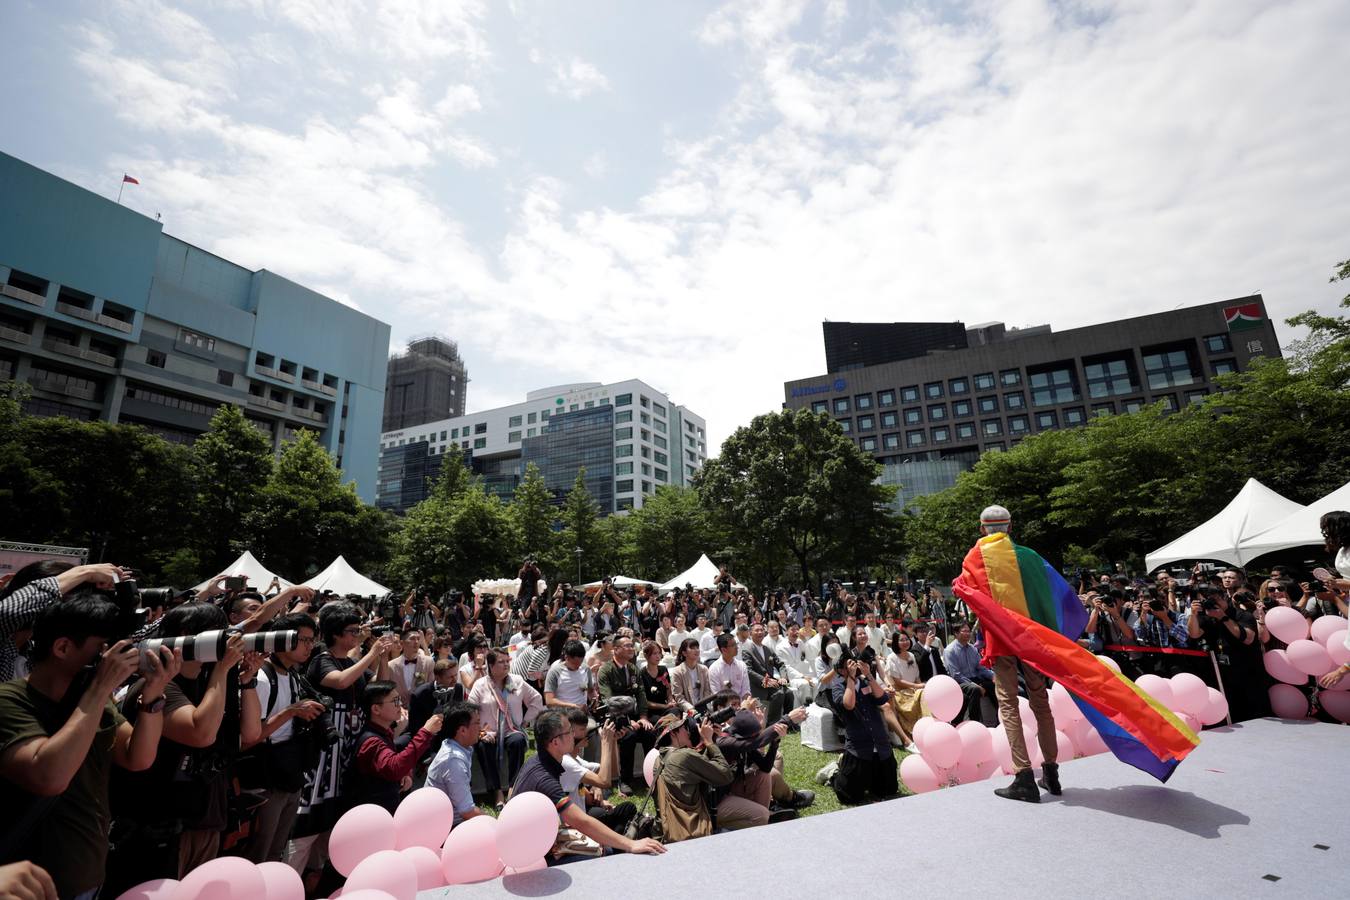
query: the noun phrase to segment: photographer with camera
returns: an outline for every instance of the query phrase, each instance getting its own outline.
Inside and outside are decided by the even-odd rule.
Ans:
[[[259,671],[255,690],[262,713],[261,732],[253,751],[259,762],[258,770],[259,784],[245,784],[250,788],[262,788],[264,801],[255,821],[247,858],[255,862],[282,860],[299,805],[305,772],[317,765],[320,754],[329,743],[331,725],[325,715],[327,708],[301,674],[311,655],[317,639],[318,627],[314,619],[304,613],[290,613],[274,621],[276,631],[296,631],[296,641],[293,649],[280,649],[272,653]]]
[[[73,565],[64,560],[41,560],[18,569],[0,591],[0,683],[15,677],[18,658],[17,647],[23,645],[22,633],[31,628],[38,613],[61,597],[87,585],[99,590],[110,590],[119,581],[133,578],[131,570],[111,564]]]
[[[1138,643],[1145,646],[1165,648],[1169,647],[1186,648],[1188,640],[1187,625],[1173,615],[1165,600],[1161,599],[1153,589],[1145,587],[1140,589],[1138,595],[1139,618],[1134,630]],[[1148,654],[1157,658],[1157,667],[1161,668],[1162,654]]]
[[[669,843],[711,835],[719,823],[713,817],[718,805],[712,798],[715,791],[729,786],[735,774],[714,740],[717,727],[709,718],[670,714],[659,720],[657,741],[659,760],[656,766],[655,797],[665,839]],[[733,819],[737,802],[727,808]]]
[[[1231,719],[1235,722],[1271,715],[1256,620],[1252,615],[1231,605],[1226,590],[1204,585],[1195,589],[1187,625],[1188,638],[1191,644],[1203,640],[1204,646],[1214,654],[1229,706]]]
[[[350,769],[346,797],[350,806],[371,803],[381,806],[392,814],[397,808],[401,795],[412,787],[412,775],[418,764],[431,748],[432,740],[442,729],[443,721],[441,715],[433,715],[401,748],[396,745],[394,733],[396,725],[406,724],[407,712],[393,682],[381,680],[368,683],[361,693],[361,709],[367,722],[357,741],[357,750]]]
[[[109,781],[112,767],[143,772],[154,764],[163,728],[166,685],[181,671],[182,655],[167,648],[142,655],[130,641],[116,639],[136,626],[124,609],[92,590],[79,590],[46,606],[33,622],[30,677],[0,685],[0,799],[6,818],[0,835],[0,863],[28,860],[50,873],[60,897],[90,900],[104,882],[109,830]],[[111,697],[140,666],[145,668],[137,724],[127,722]]]
[[[814,792],[794,790],[783,777],[779,744],[791,726],[805,719],[806,709],[795,710],[770,724],[759,701],[752,698],[735,711],[716,740],[734,774],[732,782],[718,807],[718,814],[724,827],[731,829],[775,822],[796,817],[796,810],[810,806],[814,801]],[[711,709],[736,702],[731,694],[723,694],[714,699]],[[729,807],[725,801],[737,799],[747,802]]]
[[[567,711],[567,718],[573,733],[574,747],[572,752],[561,757],[565,774],[559,779],[573,800],[591,816],[617,833],[623,834],[638,810],[633,801],[622,801],[616,806],[604,799],[613,784],[618,767],[618,732],[613,721],[607,721],[593,731],[599,738],[600,753],[598,763],[584,758],[592,733],[588,716],[581,710],[572,709]]]
[[[616,727],[622,734],[619,745],[621,772],[619,791],[627,797],[633,793],[635,784],[633,755],[635,747],[641,747],[643,755],[655,745],[654,724],[647,719],[647,697],[642,688],[638,670],[633,661],[635,653],[633,637],[624,635],[615,641],[611,661],[600,668],[597,679],[601,704],[609,708],[616,697],[632,698],[634,709],[630,722],[616,722]]]
[[[891,700],[879,675],[845,649],[835,664],[836,677],[830,687],[834,707],[841,715],[846,745],[831,784],[841,804],[856,804],[868,799],[886,799],[899,793],[897,767],[888,727],[881,710]]]

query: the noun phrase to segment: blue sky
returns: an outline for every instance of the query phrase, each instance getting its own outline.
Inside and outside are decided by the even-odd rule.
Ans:
[[[470,410],[518,401],[527,390],[567,381],[642,378],[708,418],[712,446],[753,415],[780,406],[783,380],[822,372],[821,319],[1049,322],[1059,329],[1263,291],[1274,316],[1333,307],[1345,290],[1326,283],[1335,262],[1350,256],[1350,6],[1339,0],[904,3],[862,2],[451,2],[447,0],[3,0],[0,33],[7,34],[0,149],[112,197],[124,169],[142,180],[123,202],[164,220],[168,232],[249,266],[280,272],[392,323],[395,343],[434,330],[458,339],[470,370]]]

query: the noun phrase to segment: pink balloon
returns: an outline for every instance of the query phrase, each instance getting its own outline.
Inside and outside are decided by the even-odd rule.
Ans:
[[[976,764],[992,759],[994,752],[993,742],[988,728],[979,722],[974,720],[964,722],[959,725],[955,726],[962,744],[962,750],[961,761]]]
[[[1027,737],[1025,740],[1029,763],[1034,767],[1038,767],[1042,765],[1044,761],[1044,755],[1039,743],[1038,739]]]
[[[1057,683],[1050,688],[1049,698],[1053,716],[1059,726],[1064,727],[1083,717],[1081,711],[1073,699],[1072,694],[1061,684]]]
[[[1004,726],[1000,725],[989,729],[991,733],[991,741],[994,752],[994,760],[1003,770],[1011,772],[1012,766],[1011,748]]]
[[[1272,708],[1275,715],[1282,718],[1297,719],[1305,718],[1308,713],[1308,702],[1304,694],[1297,688],[1288,684],[1277,684],[1269,687],[1269,695]]]
[[[1120,666],[1115,660],[1107,656],[1101,655],[1097,655],[1097,659],[1116,673],[1120,673]]]
[[[529,865],[521,867],[505,867],[503,874],[505,876],[519,874],[548,868],[547,867],[547,860],[541,859]]]
[[[1324,690],[1319,692],[1318,697],[1323,709],[1339,721],[1345,723],[1350,723],[1350,692]]]
[[[1265,613],[1265,623],[1267,630],[1279,640],[1289,645],[1298,640],[1307,638],[1309,633],[1309,625],[1307,620],[1301,612],[1291,607],[1278,606]]]
[[[914,726],[911,730],[911,735],[916,746],[918,746],[922,734],[933,724],[938,721],[931,716],[923,716],[916,721]]]
[[[395,850],[382,850],[368,857],[355,867],[344,886],[344,890],[353,891],[368,889],[384,891],[397,900],[414,900],[418,889],[418,879],[417,870],[412,860]]]
[[[1202,725],[1199,719],[1189,713],[1179,711],[1178,716],[1185,725],[1192,731],[1198,733],[1202,730]]]
[[[964,703],[964,695],[958,681],[946,675],[937,675],[924,684],[922,699],[935,718],[943,722],[949,722],[958,715]]]
[[[269,861],[257,864],[257,868],[263,878],[265,884],[266,900],[304,900],[305,895],[304,883],[298,872],[288,864],[274,861]]]
[[[953,770],[956,781],[960,784],[967,784],[982,780],[989,777],[990,770],[978,763],[969,762],[963,757]]]
[[[418,891],[422,891],[445,886],[445,878],[441,865],[438,850],[420,846],[413,846],[400,851],[400,854],[410,861],[416,873]]]
[[[392,815],[386,809],[374,804],[361,804],[347,811],[338,821],[331,832],[329,840],[329,855],[334,868],[343,876],[349,875],[361,861],[379,851],[395,849],[396,833]]]
[[[229,856],[216,858],[199,866],[188,873],[177,886],[171,900],[258,900],[264,896],[266,891],[264,877],[253,863],[240,857]]]
[[[453,885],[487,880],[499,874],[503,867],[499,855],[496,832],[498,821],[489,816],[484,815],[468,819],[452,830],[442,850],[441,858],[442,868],[447,884]]]
[[[655,766],[659,758],[659,749],[653,748],[647,754],[644,759],[643,766],[643,771],[644,777],[649,788],[654,787],[656,777],[655,770]]]
[[[1019,716],[1025,733],[1031,738],[1035,738],[1039,730],[1039,725],[1031,708],[1029,701],[1026,698],[1018,696]]]
[[[963,746],[960,736],[950,723],[938,721],[926,729],[918,746],[922,754],[934,767],[947,768],[955,765],[961,757]]]
[[[1198,717],[1203,713],[1209,702],[1208,686],[1197,676],[1191,673],[1180,673],[1170,678],[1171,689],[1180,711]]]
[[[506,804],[497,820],[496,839],[500,861],[507,866],[525,866],[545,856],[555,842],[559,825],[559,817],[556,809],[545,795],[533,790],[514,795]]]
[[[1215,688],[1208,688],[1208,701],[1205,709],[1200,718],[1202,725],[1214,725],[1225,721],[1228,711],[1228,704],[1223,694]]]
[[[904,785],[911,793],[920,794],[937,790],[939,786],[939,777],[927,760],[918,754],[910,754],[901,760],[899,768],[900,779]]]
[[[1083,756],[1090,756],[1106,752],[1107,746],[1095,728],[1085,718],[1080,725],[1079,729],[1075,737],[1075,744]]]
[[[1283,649],[1274,649],[1266,652],[1263,657],[1266,670],[1271,676],[1288,685],[1304,685],[1307,681],[1307,676],[1293,667]]]
[[[1056,730],[1057,754],[1057,761],[1060,762],[1071,760],[1075,758],[1077,750],[1075,745],[1069,735],[1061,730]]]
[[[1138,687],[1146,692],[1164,706],[1170,709],[1173,702],[1173,696],[1171,686],[1168,681],[1156,675],[1146,674],[1141,676],[1135,682]]]
[[[116,900],[170,900],[179,883],[177,879],[154,879],[130,888],[119,896]]]
[[[395,845],[393,849],[400,850],[415,846],[419,846],[438,851],[443,844],[452,826],[454,814],[453,805],[445,793],[435,787],[425,787],[412,792],[402,799],[393,816],[395,831]]]
[[[1327,651],[1322,645],[1312,640],[1304,639],[1291,642],[1285,652],[1288,660],[1292,667],[1302,673],[1316,678],[1329,672],[1335,665]]]
[[[1331,636],[1326,643],[1327,652],[1335,665],[1340,666],[1350,663],[1350,644],[1347,643],[1349,632],[1345,630],[1340,630]]]
[[[1311,638],[1329,649],[1331,638],[1338,632],[1345,631],[1350,625],[1345,617],[1330,615],[1324,615],[1313,621],[1310,628],[1310,634]]]

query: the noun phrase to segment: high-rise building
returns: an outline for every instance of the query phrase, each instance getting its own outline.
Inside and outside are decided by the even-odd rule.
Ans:
[[[203,432],[220,404],[234,404],[271,439],[275,450],[302,428],[312,429],[365,499],[374,500],[389,325],[266,270],[253,271],[163,233],[160,223],[0,152],[0,379],[25,383],[32,393],[24,406],[32,414],[139,424],[171,441],[190,442]]]
[[[410,341],[405,352],[391,357],[388,362],[382,431],[406,429],[429,422],[462,416],[465,408],[468,378],[465,365],[454,342],[438,336],[425,336]]]
[[[965,349],[932,348],[927,353],[786,382],[784,408],[806,408],[831,415],[862,450],[883,465],[882,482],[900,486],[896,504],[906,506],[918,496],[947,488],[986,451],[1002,450],[1036,432],[1085,425],[1091,416],[1132,412],[1159,402],[1173,411],[1214,391],[1213,377],[1246,369],[1254,358],[1281,355],[1277,339],[1260,294],[1058,332],[1046,325],[1011,330],[996,322],[969,327]],[[862,347],[879,346],[894,336],[895,325],[851,324],[852,336]]]
[[[558,503],[573,486],[578,470],[584,467],[587,488],[604,514],[636,508],[662,484],[688,485],[707,459],[706,420],[640,380],[606,384],[586,382],[530,391],[523,403],[388,432],[381,436],[378,505],[401,512],[425,497],[440,467],[436,460],[448,453],[468,454],[473,472],[481,477],[487,489],[509,500],[529,463],[536,464]]]

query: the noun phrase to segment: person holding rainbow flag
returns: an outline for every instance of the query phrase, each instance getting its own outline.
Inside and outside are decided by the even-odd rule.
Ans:
[[[953,589],[978,616],[985,635],[985,663],[994,670],[996,691],[1014,762],[1014,782],[994,792],[1001,797],[1039,803],[1040,796],[1025,745],[1018,706],[1017,690],[1020,661],[1045,760],[1040,784],[1054,795],[1060,793],[1054,724],[1046,690],[1046,677],[1064,686],[1115,756],[1165,782],[1183,758],[1199,744],[1199,738],[1167,708],[1077,643],[1089,616],[1081,601],[1062,576],[1033,550],[1013,543],[1010,536],[1011,515],[1005,507],[994,505],[983,510],[980,519],[981,537],[967,555]]]

